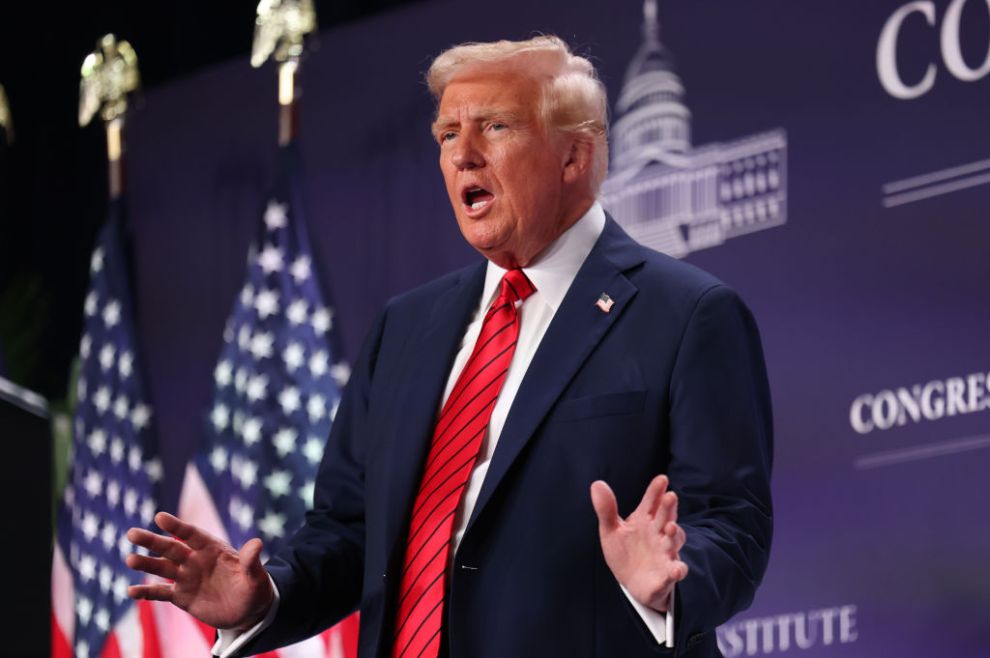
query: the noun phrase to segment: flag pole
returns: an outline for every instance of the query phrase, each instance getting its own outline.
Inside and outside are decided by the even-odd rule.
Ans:
[[[79,121],[80,127],[87,126],[98,111],[105,125],[107,143],[109,194],[111,200],[118,200],[124,192],[124,129],[128,94],[140,87],[140,80],[136,53],[127,41],[118,41],[113,34],[107,34],[99,40],[97,48],[85,58],[81,70]]]
[[[258,68],[271,57],[278,63],[278,91],[279,113],[278,146],[285,146],[296,138],[298,130],[298,112],[297,101],[300,94],[297,83],[297,75],[304,49],[304,39],[306,35],[316,30],[317,23],[313,0],[261,0],[258,6],[251,60],[252,67]]]
[[[2,84],[0,84],[0,139],[3,139],[9,145],[13,143],[14,139],[14,128],[8,101]]]

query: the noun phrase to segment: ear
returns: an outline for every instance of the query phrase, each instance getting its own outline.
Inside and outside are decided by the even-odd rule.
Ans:
[[[581,134],[572,138],[566,153],[563,169],[563,182],[570,184],[574,184],[590,176],[594,154],[595,144]]]

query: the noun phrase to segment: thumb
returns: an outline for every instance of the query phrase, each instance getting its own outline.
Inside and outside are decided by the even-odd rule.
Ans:
[[[260,554],[264,545],[260,538],[255,537],[247,541],[241,548],[239,552],[239,560],[242,568],[249,574],[256,575],[263,571],[260,558]]]
[[[614,530],[619,525],[620,519],[618,515],[617,502],[614,494],[609,486],[603,480],[599,480],[592,483],[590,492],[593,505],[599,521],[599,528],[602,533]]]

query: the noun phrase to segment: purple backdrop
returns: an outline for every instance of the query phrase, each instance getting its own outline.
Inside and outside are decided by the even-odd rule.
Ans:
[[[688,247],[686,258],[721,277],[746,298],[762,328],[775,405],[777,530],[770,570],[753,607],[720,631],[725,655],[985,656],[990,618],[989,522],[990,415],[987,275],[990,271],[990,132],[985,128],[990,90],[990,11],[980,0],[915,2],[661,0],[660,39],[672,55],[691,115],[690,172],[713,157],[720,176],[732,176],[732,147],[771,130],[786,141],[786,165],[776,189],[782,207],[777,220],[707,248]],[[460,239],[444,192],[428,127],[433,108],[421,77],[435,53],[458,41],[525,37],[536,31],[556,33],[594,57],[614,103],[622,90],[626,69],[642,42],[643,7],[639,1],[546,2],[461,0],[424,3],[322,35],[304,65],[301,146],[305,164],[310,231],[324,289],[332,291],[346,354],[353,356],[373,316],[389,296],[478,258]],[[247,246],[265,199],[275,160],[275,76],[271,66],[254,72],[245,59],[147,94],[130,124],[129,176],[141,337],[164,450],[167,508],[174,508],[184,466],[194,449],[212,393],[212,378],[224,321],[242,281]],[[885,26],[892,48],[877,56]],[[900,81],[916,98],[894,97]]]

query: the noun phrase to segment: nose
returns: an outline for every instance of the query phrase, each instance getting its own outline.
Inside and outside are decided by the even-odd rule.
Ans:
[[[482,154],[477,145],[475,136],[468,129],[460,133],[454,141],[453,150],[451,156],[452,163],[458,170],[467,170],[476,168],[484,165],[484,159]]]

